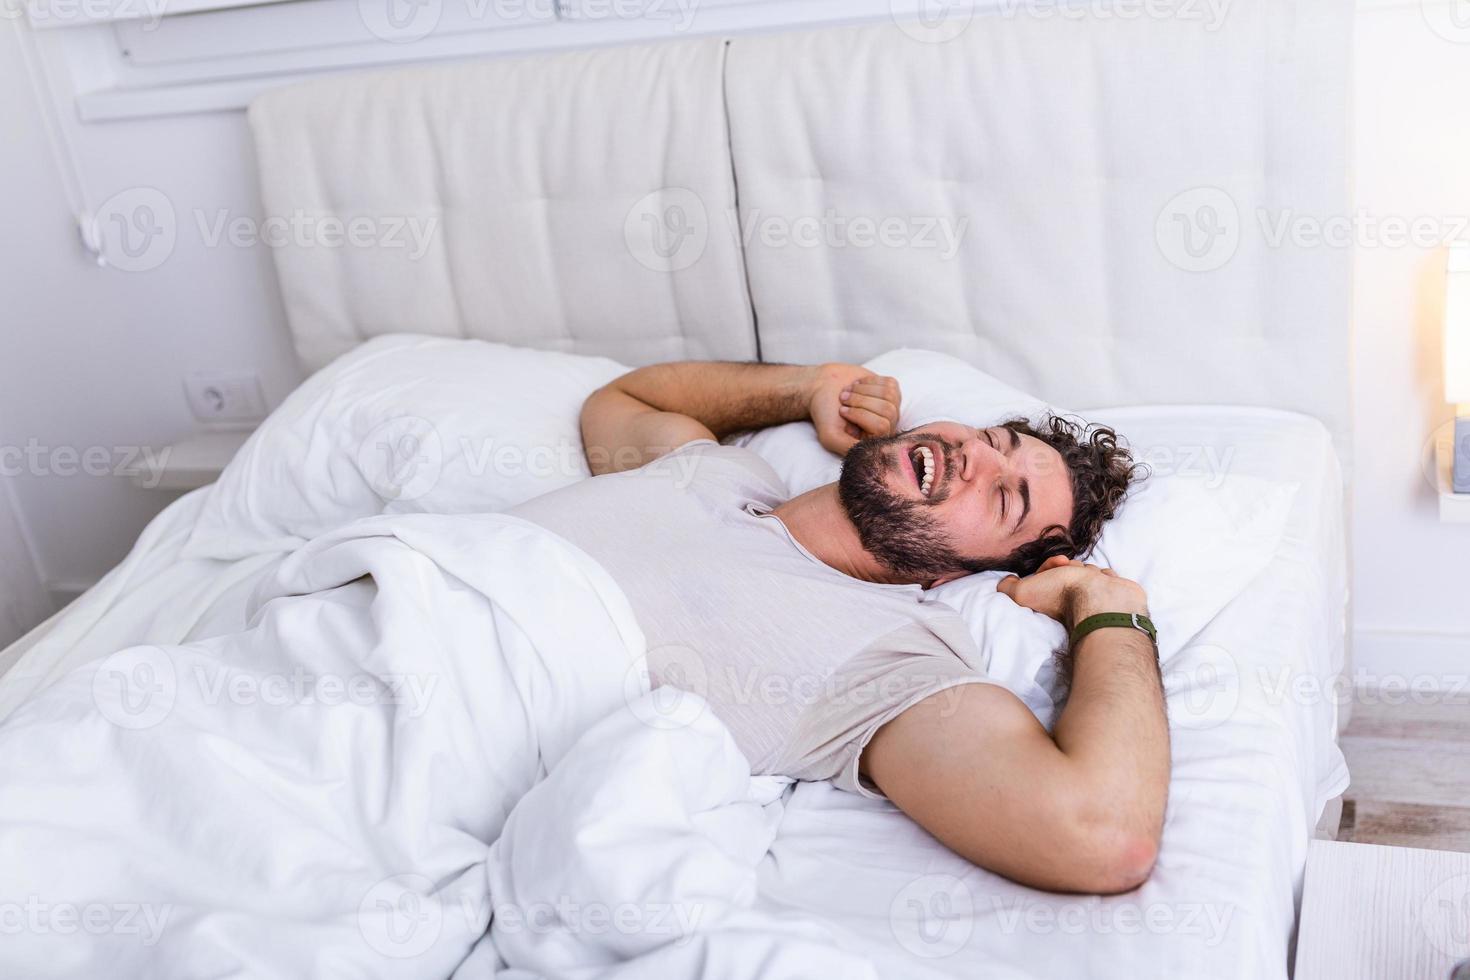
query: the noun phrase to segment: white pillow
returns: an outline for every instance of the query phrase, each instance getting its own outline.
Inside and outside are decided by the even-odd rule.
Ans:
[[[1138,485],[1103,534],[1090,559],[1140,583],[1148,593],[1151,615],[1160,631],[1160,657],[1167,661],[1214,618],[1274,558],[1298,487],[1238,474],[1214,475],[1158,474]],[[1056,622],[1020,607],[995,590],[1002,573],[969,576],[929,591],[928,597],[959,609],[982,651],[989,673],[1023,699],[1046,722],[1056,687],[1051,655],[1066,643],[1065,631]],[[1032,417],[1055,408],[952,356],[904,348],[881,355],[866,363],[873,372],[898,378],[903,399],[899,426],[906,429],[944,418],[983,426],[1017,415]],[[839,478],[841,460],[822,448],[810,423],[794,423],[735,439],[766,458],[795,495]],[[1149,445],[1132,443],[1136,458],[1148,456]]]
[[[948,354],[905,348],[881,354],[864,364],[876,374],[897,378],[901,393],[900,429],[909,429],[938,420],[976,421],[981,420],[996,421],[1017,415],[1032,416],[1049,408],[1043,400],[1026,394]],[[796,422],[738,436],[731,442],[747,447],[772,463],[794,496],[838,479],[842,460],[821,447],[810,422]]]
[[[183,556],[229,559],[290,548],[348,521],[381,513],[498,511],[588,476],[579,430],[580,406],[588,394],[628,369],[609,359],[519,348],[475,340],[392,335],[369,340],[308,379],[251,436],[211,490]]]

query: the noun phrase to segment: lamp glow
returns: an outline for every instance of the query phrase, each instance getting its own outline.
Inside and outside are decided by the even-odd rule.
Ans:
[[[1446,401],[1457,404],[1470,403],[1470,245],[1456,245],[1450,249],[1447,265],[1444,332],[1444,380]]]

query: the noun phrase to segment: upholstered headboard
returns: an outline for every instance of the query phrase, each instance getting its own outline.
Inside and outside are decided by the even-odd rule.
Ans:
[[[267,212],[371,218],[380,238],[330,249],[293,240],[275,252],[296,349],[312,368],[377,333],[413,330],[604,354],[632,363],[683,357],[857,360],[901,344],[949,351],[1067,406],[1204,401],[1269,405],[1309,412],[1330,426],[1346,454],[1350,252],[1300,237],[1298,224],[1347,213],[1346,140],[1350,6],[1328,0],[1240,0],[1226,4],[1129,5],[1139,16],[1032,16],[1014,4],[944,40],[890,23],[759,37],[711,38],[329,79],[264,95],[251,109]],[[419,248],[380,241],[397,218],[429,230]]]

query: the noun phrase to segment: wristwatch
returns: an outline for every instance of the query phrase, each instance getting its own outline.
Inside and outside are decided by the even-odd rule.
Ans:
[[[1073,628],[1070,637],[1070,646],[1074,649],[1081,640],[1089,634],[1099,629],[1115,627],[1122,627],[1135,629],[1147,635],[1157,651],[1157,631],[1155,626],[1147,616],[1135,613],[1102,613],[1086,617]]]

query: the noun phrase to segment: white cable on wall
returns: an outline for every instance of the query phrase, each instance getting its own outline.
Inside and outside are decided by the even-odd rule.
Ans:
[[[106,265],[90,201],[83,179],[76,152],[63,121],[61,105],[51,84],[30,27],[23,17],[10,17],[10,21],[16,36],[18,50],[38,110],[49,147],[62,180],[64,193],[77,224],[83,245],[100,265]]]

